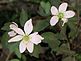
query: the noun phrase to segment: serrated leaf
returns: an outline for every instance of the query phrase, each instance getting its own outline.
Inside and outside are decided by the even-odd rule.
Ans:
[[[48,25],[49,27],[49,22],[46,20],[38,20],[37,24],[34,26],[34,31],[39,31],[37,32],[44,30]]]
[[[38,13],[42,16],[46,16],[50,15],[50,11],[51,5],[49,2],[45,2],[43,1],[39,3],[41,4],[40,5]]]
[[[39,8],[38,14],[42,16],[47,16],[45,13],[45,12],[41,6]]]
[[[70,47],[68,43],[64,44],[63,44],[58,48],[57,53],[58,54],[63,54],[67,53],[70,49]]]
[[[6,23],[5,23],[3,27],[2,26],[1,30],[8,31],[10,30],[9,25],[10,27],[10,22]]]
[[[43,0],[40,4],[43,9],[44,9],[46,13],[47,15],[50,11],[50,8],[51,6],[49,2],[45,2]]]
[[[70,46],[69,43],[65,43],[63,44],[59,47],[57,51],[57,55],[60,54],[68,55],[71,56],[75,54],[75,52],[70,50]]]
[[[28,19],[28,15],[26,11],[23,9],[22,10],[20,14],[20,23],[22,27],[23,27],[25,23]]]
[[[50,32],[46,32],[41,35],[44,37],[44,41],[42,41],[48,43],[50,47],[54,50],[55,50],[59,47],[60,41],[56,38],[54,33]]]
[[[35,46],[33,53],[31,55],[38,58],[40,53],[41,53],[42,47],[40,45],[36,45],[38,46]]]

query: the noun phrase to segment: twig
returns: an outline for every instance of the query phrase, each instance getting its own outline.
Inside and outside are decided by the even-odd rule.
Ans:
[[[5,61],[9,61],[9,59],[12,53],[10,52],[7,57]]]

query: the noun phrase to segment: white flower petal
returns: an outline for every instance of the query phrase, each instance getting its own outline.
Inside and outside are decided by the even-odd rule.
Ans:
[[[75,12],[70,10],[68,11],[66,11],[64,15],[65,18],[70,18],[74,16],[75,14]]]
[[[63,23],[62,25],[63,27],[65,23],[68,22],[68,19],[64,18],[62,19]]]
[[[24,37],[20,35],[18,35],[14,37],[9,40],[8,42],[15,42],[19,41]]]
[[[44,38],[42,36],[38,35],[38,36],[42,41]]]
[[[14,22],[11,23],[13,24],[17,27],[19,26]]]
[[[33,29],[32,20],[33,19],[31,19],[27,21],[24,26],[24,30],[27,35],[31,33]]]
[[[11,32],[8,32],[8,35],[11,37],[15,36],[17,34],[13,31],[9,31]]]
[[[14,22],[12,22],[11,26],[10,24],[10,29],[11,29],[17,33],[21,35],[24,35],[24,33],[22,29],[18,28],[18,25]]]
[[[12,30],[21,35],[24,35],[24,33],[22,29],[18,28],[13,28]]]
[[[53,7],[52,5],[51,10],[52,15],[57,15],[58,13],[58,11],[56,7],[54,5]]]
[[[38,32],[33,32],[35,33],[30,34],[30,36],[33,36],[38,34]]]
[[[22,41],[21,40],[19,47],[20,53],[23,53],[26,49],[26,43],[25,43]]]
[[[32,53],[34,48],[34,44],[33,43],[29,41],[27,44],[27,50],[31,53]]]
[[[32,36],[31,42],[37,45],[40,43],[41,43],[41,39],[37,36],[33,37]]]
[[[34,33],[30,35],[31,39],[30,41],[35,44],[37,45],[42,42],[41,41],[41,40],[45,39],[38,34],[35,33],[37,32]]]
[[[10,23],[10,29],[17,28],[18,28],[18,25],[14,22],[13,21],[11,25]]]
[[[56,24],[58,21],[59,20],[57,16],[53,16],[50,21],[51,26],[57,25]]]
[[[59,7],[59,12],[65,12],[67,8],[68,4],[66,3],[62,3]]]

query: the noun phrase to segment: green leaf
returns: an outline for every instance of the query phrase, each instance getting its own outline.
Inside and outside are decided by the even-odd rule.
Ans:
[[[25,23],[28,19],[28,14],[27,13],[23,8],[20,14],[20,22],[21,26],[24,26]]]
[[[49,23],[48,20],[38,20],[36,25],[34,27],[34,31],[39,31],[37,32],[44,30],[48,25],[49,27]]]
[[[18,48],[19,43],[8,43],[9,38],[8,33],[9,32],[5,32],[2,37],[1,41],[3,49],[4,48],[8,48],[10,52],[14,52],[17,56],[19,58],[21,58],[21,53],[19,51],[19,46]]]
[[[50,0],[50,1],[52,5],[57,7],[58,9],[59,4],[60,6],[61,0]]]
[[[69,19],[68,25],[70,29],[69,37],[73,39],[74,39],[78,32],[77,25],[76,19],[77,21],[76,17],[73,18]]]
[[[57,55],[60,54],[68,55],[71,56],[75,54],[75,52],[70,50],[70,46],[69,43],[65,43],[63,44],[59,47],[57,51]]]
[[[22,54],[22,61],[28,61],[26,59],[27,57],[26,56]]]
[[[1,39],[2,47],[4,48],[8,48],[8,41],[9,39],[8,32],[5,32],[2,37]]]
[[[46,15],[42,7],[39,7],[39,9],[38,14],[42,16],[46,16]]]
[[[50,8],[51,6],[49,2],[45,2],[43,0],[40,4],[43,9],[44,9],[46,14],[49,14],[50,12]]]
[[[81,61],[81,54],[77,54],[76,59],[79,61]]]
[[[56,38],[54,33],[50,32],[46,32],[41,35],[44,37],[44,41],[42,41],[48,43],[50,47],[54,50],[55,50],[59,47],[60,41]]]
[[[57,53],[58,54],[67,54],[68,52],[69,50],[70,52],[70,47],[68,43],[64,44],[63,44],[58,48]]]
[[[10,27],[10,22],[6,23],[5,23],[3,27],[2,26],[1,30],[8,31],[10,30],[9,25]]]
[[[18,48],[19,48],[19,47],[14,50],[16,51],[14,51],[18,58],[21,58],[21,54]]]
[[[66,31],[66,25],[62,27],[61,26],[61,30],[60,33],[57,33],[56,36],[59,40],[67,40]]]
[[[42,16],[46,16],[50,15],[50,10],[51,6],[49,2],[45,2],[43,1],[41,2],[40,3],[39,9],[38,13]]]
[[[13,60],[9,60],[12,61],[21,61],[17,59],[11,59]]]
[[[33,53],[31,55],[38,58],[40,53],[41,53],[42,47],[40,45],[36,45],[38,46],[35,46]]]
[[[10,51],[10,52],[14,52],[17,56],[19,58],[21,58],[21,54],[19,50],[19,43],[10,43],[8,47]]]
[[[76,61],[75,58],[76,57],[72,57],[70,56],[65,58],[61,61]]]

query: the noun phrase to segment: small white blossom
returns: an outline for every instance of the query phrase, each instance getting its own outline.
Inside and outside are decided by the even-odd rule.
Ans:
[[[59,7],[59,9],[58,9],[54,6],[51,7],[51,12],[53,16],[50,21],[51,26],[57,25],[55,24],[60,20],[64,21],[63,22],[62,26],[64,26],[64,25],[68,20],[68,18],[70,18],[74,16],[75,14],[75,12],[70,10],[66,11],[68,4],[66,3],[62,3]]]
[[[13,37],[17,34],[13,31],[9,31],[11,32],[8,32],[9,37]]]
[[[32,53],[34,48],[34,44],[39,45],[37,44],[41,43],[41,40],[45,39],[39,35],[38,32],[33,32],[35,33],[30,34],[32,31],[33,30],[32,19],[31,19],[27,21],[24,26],[24,32],[22,29],[18,28],[18,26],[12,24],[10,25],[10,29],[11,29],[17,33],[17,35],[9,40],[8,42],[16,42],[21,40],[19,47],[20,53],[23,53],[26,49],[31,53]]]
[[[13,30],[15,29],[13,28],[18,28],[18,25],[14,22],[12,22],[11,26],[10,24],[10,29],[12,29],[13,31],[8,32],[9,37],[14,37],[17,33]]]

